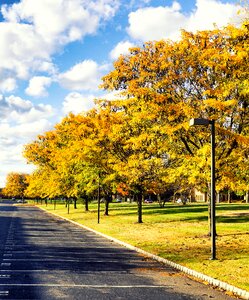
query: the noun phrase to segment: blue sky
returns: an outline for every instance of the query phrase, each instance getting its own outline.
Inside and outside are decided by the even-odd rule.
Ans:
[[[166,38],[177,39],[181,28],[191,31],[206,29],[212,29],[214,23],[221,27],[237,19],[238,1],[228,0],[179,0],[175,1],[163,0],[36,0],[6,1],[2,0],[0,8],[0,139],[0,187],[4,186],[6,175],[10,172],[31,172],[34,167],[27,165],[22,155],[23,145],[34,140],[37,135],[53,128],[54,124],[58,122],[71,111],[77,113],[90,109],[94,104],[94,98],[100,97],[112,98],[112,95],[99,90],[98,86],[101,82],[101,77],[111,71],[113,62],[121,53],[125,54],[132,45],[142,45],[144,41]]]

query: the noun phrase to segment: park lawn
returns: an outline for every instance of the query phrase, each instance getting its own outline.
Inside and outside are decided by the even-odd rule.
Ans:
[[[217,204],[216,208],[217,222],[217,260],[210,260],[211,254],[211,240],[208,234],[209,230],[208,221],[208,206],[205,204],[189,204],[185,206],[168,203],[164,208],[160,208],[157,204],[144,204],[143,209],[143,224],[137,224],[137,207],[135,203],[111,203],[110,206],[109,216],[103,216],[104,204],[101,204],[100,224],[97,223],[97,204],[90,204],[89,208],[90,212],[85,212],[82,204],[79,204],[75,210],[71,204],[69,215],[67,209],[64,204],[57,204],[55,209],[53,204],[43,205],[42,207],[52,212],[133,245],[151,253],[155,254],[212,277],[249,291],[249,204]]]

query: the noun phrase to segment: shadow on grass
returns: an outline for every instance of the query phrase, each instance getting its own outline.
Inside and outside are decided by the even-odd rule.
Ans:
[[[248,214],[249,212],[249,205],[247,204],[217,204],[216,206],[216,210],[221,211],[221,210],[228,211],[233,211],[248,210]]]
[[[143,204],[143,217],[155,215],[162,216],[162,219],[158,219],[159,223],[167,221],[174,222],[182,221],[197,222],[208,221],[208,204],[206,203],[189,204],[185,205],[171,204],[171,203],[162,208],[161,209],[156,202],[152,204]],[[216,211],[220,213],[222,212],[225,215],[216,216],[217,223],[245,223],[249,222],[249,207],[247,204],[216,204]],[[110,207],[110,216],[112,215],[119,216],[134,216],[136,219],[137,211],[137,207],[136,203],[121,203],[123,204],[116,203],[112,203]],[[79,215],[82,214],[82,209],[77,209],[76,211],[72,208],[75,214]],[[95,207],[92,207],[89,213],[96,213],[97,211]],[[101,207],[101,215],[103,211],[103,207]],[[168,221],[164,218],[169,216]],[[241,212],[246,210],[247,212]],[[231,211],[233,212],[231,215]]]
[[[208,208],[208,206],[206,205],[201,205],[203,206],[197,205],[184,205],[186,206],[180,205],[173,205],[171,206],[166,206],[163,208],[161,208],[157,206],[150,207],[148,206],[143,206],[143,209],[146,214],[173,214],[192,213],[200,213],[207,212]]]
[[[249,214],[247,215],[240,216],[242,215],[234,216],[217,216],[216,219],[218,223],[245,223],[249,222]]]
[[[208,203],[198,204],[188,204],[184,206],[175,204],[169,204],[162,208],[158,207],[158,204],[154,203],[155,204],[143,204],[143,217],[156,215],[167,216],[171,216],[171,222],[177,221],[181,221],[200,222],[208,220]],[[217,222],[222,223],[245,223],[249,222],[249,206],[246,204],[216,204],[216,212],[222,212],[230,214],[233,210],[233,215],[217,216],[216,217]],[[137,214],[137,206],[133,204],[134,205],[123,205],[121,206],[115,206],[111,208],[110,212],[115,211],[115,216],[132,216]],[[158,222],[163,222],[166,220],[162,219]],[[248,213],[242,213],[246,210],[248,210]],[[173,218],[175,214],[175,219]]]
[[[165,206],[164,208],[160,208],[157,204],[152,204],[148,205],[143,205],[143,215],[169,215],[180,214],[199,213],[205,213],[209,210],[207,205],[201,205],[203,206],[197,205],[188,205],[184,206],[180,205],[173,205]],[[133,205],[134,206],[124,206],[117,208],[119,207],[112,207],[111,206],[110,211],[115,211],[115,215],[131,215],[136,214],[137,210],[137,206]]]

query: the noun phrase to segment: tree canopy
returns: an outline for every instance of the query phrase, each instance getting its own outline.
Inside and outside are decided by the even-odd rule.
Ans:
[[[30,176],[28,192],[32,196],[38,193],[43,197],[52,197],[64,195],[68,197],[75,197],[96,192],[99,178],[104,195],[117,192],[138,194],[149,193],[159,194],[165,192],[173,183],[180,191],[195,187],[200,190],[207,190],[210,179],[210,130],[206,127],[189,127],[190,118],[205,118],[216,122],[217,190],[249,190],[248,175],[249,115],[248,111],[249,99],[249,27],[246,22],[240,27],[228,26],[222,30],[218,29],[193,33],[183,31],[181,40],[175,42],[166,40],[145,43],[142,47],[131,48],[129,55],[122,55],[114,63],[114,69],[103,77],[102,89],[120,92],[120,98],[112,101],[100,100],[96,108],[86,113],[77,115],[69,114],[51,131],[45,133],[25,147],[24,155],[28,162],[37,165],[37,170]]]
[[[27,174],[11,172],[11,173],[8,174],[6,180],[6,185],[2,192],[3,192],[4,195],[10,197],[23,198],[25,194],[26,189],[28,185],[28,176]]]

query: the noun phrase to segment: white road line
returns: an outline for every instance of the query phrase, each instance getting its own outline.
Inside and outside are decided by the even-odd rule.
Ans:
[[[47,272],[51,274],[63,273],[68,270],[67,267],[66,269],[54,270],[51,271],[51,269],[46,269],[40,270],[42,269],[30,270],[26,269],[20,270],[16,270],[12,269],[4,270],[5,269],[0,270],[0,273],[40,273],[44,272],[43,273]],[[98,270],[96,271],[80,270],[80,274],[88,274],[88,273],[96,275],[99,274],[108,274],[112,273],[116,274],[118,272],[113,270],[107,271],[100,271]],[[119,274],[136,274],[136,276],[142,276],[139,274],[126,271],[119,271],[118,275]]]
[[[11,263],[1,263],[1,266],[7,266],[5,267],[11,266]]]
[[[107,285],[105,284],[101,285],[97,285],[77,284],[31,284],[19,283],[17,284],[0,284],[0,286],[17,287],[21,286],[22,287],[59,287],[78,288],[119,288],[123,289],[122,288],[128,289],[126,288],[169,288],[169,285]]]
[[[6,244],[6,248],[5,249],[9,247],[34,247],[34,246],[36,247],[40,245],[48,245],[49,242],[49,246],[60,245],[65,245],[65,247],[68,247],[73,245],[76,246],[88,245],[90,243],[82,241],[78,242],[77,241],[73,242],[70,240],[64,240],[52,241],[48,239],[49,240],[39,241],[40,242],[34,241],[29,241],[25,244],[21,244],[17,243]],[[96,245],[100,245],[104,243],[102,242],[94,242],[91,244]],[[101,248],[97,246],[96,248]],[[109,248],[111,248],[110,246]]]
[[[37,273],[46,272],[50,272],[52,271],[48,269],[44,270],[26,270],[28,269],[20,270],[16,270],[10,269],[12,270],[6,270],[2,269],[1,268],[0,273],[6,273],[4,272],[13,273]]]
[[[19,251],[14,250],[12,251],[6,251],[6,254],[13,254],[17,255],[22,254],[36,255],[41,255],[41,254],[45,256],[53,256],[53,257],[58,254],[65,255],[83,255],[85,254],[81,251],[82,252],[66,251],[62,252],[57,251],[55,252],[51,250],[52,251]],[[105,252],[104,255],[112,255],[113,257],[113,252]],[[94,253],[93,251],[89,251],[90,253]],[[118,255],[123,255],[123,253],[122,253]]]
[[[59,259],[52,257],[54,258],[48,259],[50,258],[39,258],[35,259],[25,258],[20,259],[4,258],[3,261],[7,262],[27,262],[25,261],[32,262],[55,262],[55,263],[59,262],[63,263],[64,262],[72,262],[95,263],[115,263],[119,262],[119,258],[115,259],[110,259],[106,258],[102,260],[88,259],[83,257],[81,258],[75,259],[71,259],[63,258]],[[131,263],[137,262],[141,262],[138,260],[136,261],[134,260],[128,262],[133,262]],[[4,264],[9,264],[7,263],[1,263]],[[127,260],[125,261],[127,262]]]
[[[37,262],[41,261],[42,262],[83,262],[91,262],[91,263],[94,261],[85,261],[82,259],[60,259],[60,260],[56,258],[46,259],[42,258],[32,259],[29,258],[17,259],[4,258],[3,261],[9,261],[13,262],[16,261],[20,262],[24,261],[25,263],[26,261],[35,262],[33,261]],[[106,261],[104,260],[100,261],[97,261],[102,263]],[[110,262],[109,260],[108,262]]]

